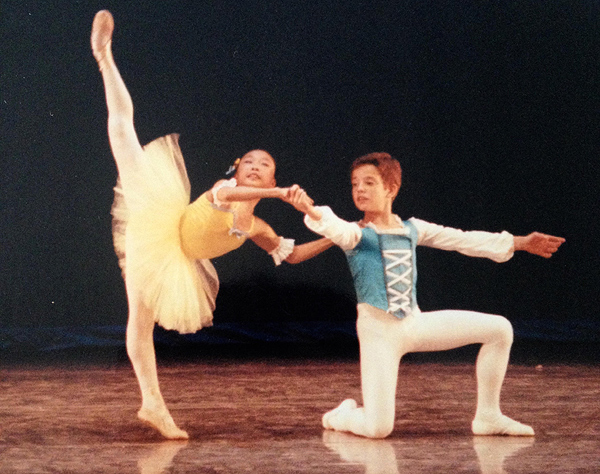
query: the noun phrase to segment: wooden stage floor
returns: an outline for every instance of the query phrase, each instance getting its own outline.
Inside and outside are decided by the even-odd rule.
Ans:
[[[472,363],[406,363],[401,365],[395,430],[387,440],[369,440],[347,434],[324,431],[320,425],[321,415],[348,396],[360,399],[358,360],[299,360],[267,358],[250,360],[159,361],[162,388],[175,420],[192,436],[188,442],[166,442],[135,419],[139,398],[135,378],[127,361],[76,364],[56,363],[39,366],[12,364],[0,365],[0,473],[201,473],[483,473],[600,473],[600,365],[510,366],[503,390],[503,412],[535,427],[536,438],[472,437],[469,428],[475,401],[474,369]]]

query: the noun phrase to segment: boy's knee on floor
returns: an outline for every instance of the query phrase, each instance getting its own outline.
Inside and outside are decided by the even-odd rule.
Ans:
[[[390,421],[382,421],[370,423],[367,423],[366,430],[366,436],[370,438],[376,438],[380,439],[388,437],[392,433],[394,426],[394,420]]]

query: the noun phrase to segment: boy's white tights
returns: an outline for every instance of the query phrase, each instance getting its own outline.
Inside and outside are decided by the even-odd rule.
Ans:
[[[500,408],[500,393],[507,367],[513,338],[512,325],[504,317],[467,311],[451,310],[422,313],[418,311],[403,320],[362,302],[358,307],[357,331],[360,344],[360,359],[363,406],[359,408],[353,400],[345,400],[340,406],[322,416],[324,428],[351,432],[355,434],[372,438],[384,438],[392,432],[394,425],[397,381],[399,364],[403,355],[412,352],[441,351],[478,343],[482,344],[476,363],[477,389],[477,406],[472,428],[475,434],[486,434],[533,435],[533,429],[502,415]]]

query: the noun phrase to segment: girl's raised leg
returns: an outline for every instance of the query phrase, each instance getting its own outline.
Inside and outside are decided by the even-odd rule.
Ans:
[[[128,186],[136,173],[136,167],[142,164],[143,150],[138,140],[134,127],[133,116],[133,104],[129,93],[114,61],[112,54],[112,36],[114,28],[114,22],[111,13],[104,10],[98,12],[93,21],[91,37],[91,43],[93,54],[98,64],[103,79],[108,112],[108,134],[111,147],[123,186]]]
[[[143,164],[143,151],[136,134],[133,123],[133,103],[112,57],[111,46],[114,23],[111,13],[105,10],[97,13],[92,26],[91,43],[94,56],[98,63],[103,79],[108,110],[108,133],[112,151],[117,165],[122,187],[135,186],[136,168]],[[129,308],[127,331],[127,350],[142,393],[142,406],[138,413],[139,419],[150,425],[168,439],[188,439],[187,433],[176,426],[167,408],[160,391],[158,380],[153,339],[154,319],[151,311],[142,303],[139,288],[136,284],[136,275],[126,273],[125,278]]]

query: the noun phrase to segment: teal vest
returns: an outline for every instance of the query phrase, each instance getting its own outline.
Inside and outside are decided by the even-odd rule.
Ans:
[[[404,221],[405,235],[391,234],[379,234],[373,228],[367,227],[362,229],[362,238],[354,249],[345,252],[354,281],[358,303],[364,302],[388,312],[401,319],[410,314],[417,307],[416,292],[417,271],[416,266],[416,248],[418,237],[417,228],[408,221]]]

